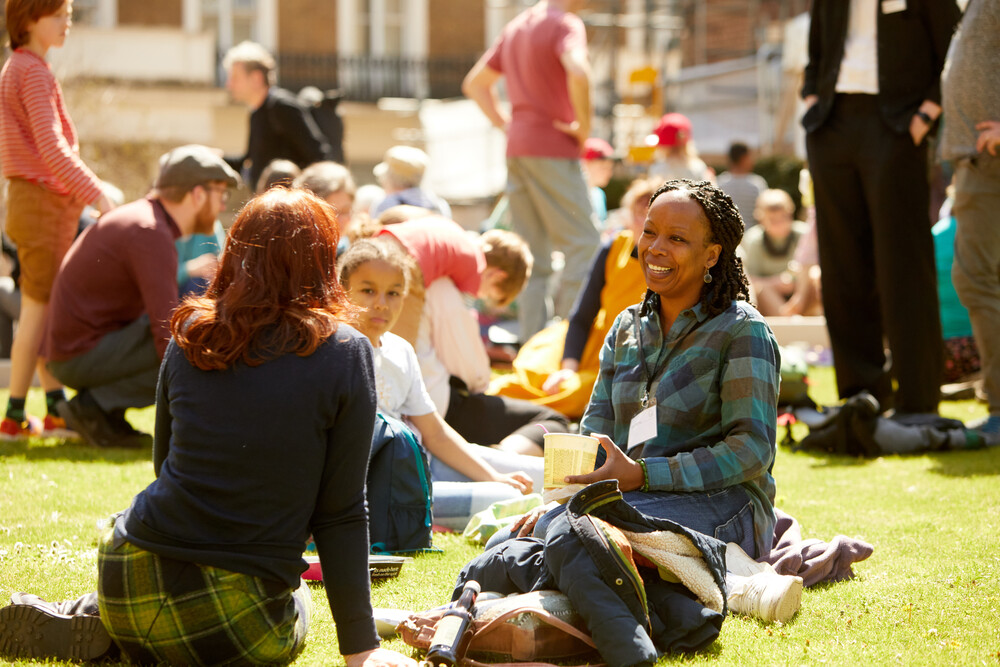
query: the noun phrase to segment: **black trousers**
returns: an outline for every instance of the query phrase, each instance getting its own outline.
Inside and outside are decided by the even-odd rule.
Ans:
[[[453,375],[450,379],[450,396],[445,421],[469,442],[487,446],[498,443],[509,435],[517,433],[542,446],[545,429],[551,432],[567,432],[570,421],[563,415],[545,406],[540,406],[529,401],[501,396],[471,393],[463,381]]]
[[[840,396],[845,398],[867,389],[887,408],[894,406],[899,412],[928,412],[937,410],[942,364],[942,339],[929,208],[928,153],[926,145],[914,146],[909,133],[899,134],[886,125],[879,114],[877,95],[838,95],[826,123],[806,136],[809,164],[814,184],[823,298]],[[884,340],[891,353],[891,363],[886,359]],[[892,379],[899,385],[894,397]]]

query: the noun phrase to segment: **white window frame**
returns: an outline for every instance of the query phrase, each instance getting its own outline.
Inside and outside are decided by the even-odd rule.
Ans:
[[[252,39],[274,54],[277,48],[277,0],[256,0],[256,11],[250,10],[252,17]],[[242,0],[217,0],[218,10],[218,50],[223,53],[234,45],[233,28],[234,11],[239,12],[237,5]],[[183,0],[182,11],[182,21],[185,32],[194,33],[203,31],[204,3],[200,0]]]
[[[357,0],[337,0],[337,54],[342,57],[372,56],[376,57],[393,56],[419,61],[427,58],[429,51],[429,0],[405,0],[401,4],[404,14],[402,20],[403,31],[400,54],[389,54],[386,50],[385,0],[370,0],[368,18],[368,53],[364,52],[359,37],[364,22],[361,18],[361,3]],[[425,98],[429,91],[427,72],[423,69],[414,73],[413,78],[407,82],[409,94],[417,98]],[[363,74],[341,69],[341,85],[350,88],[353,82],[349,78]],[[369,72],[364,74],[377,86],[380,72]]]
[[[370,55],[375,56],[398,55],[386,53],[385,0],[370,0],[370,10],[368,18],[368,34],[369,53],[364,53],[361,48],[361,41],[358,37],[363,22],[359,19],[360,13],[360,2],[356,0],[337,0],[337,33],[338,55],[346,56]],[[427,57],[429,40],[429,13],[428,0],[406,0],[401,3],[404,14],[402,20],[403,26],[401,47],[399,56],[407,58],[419,59]]]

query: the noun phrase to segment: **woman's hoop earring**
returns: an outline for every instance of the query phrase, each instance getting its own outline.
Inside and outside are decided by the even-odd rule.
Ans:
[[[711,275],[709,267],[706,267],[705,272],[703,279],[706,284],[711,283],[713,280],[713,276]]]

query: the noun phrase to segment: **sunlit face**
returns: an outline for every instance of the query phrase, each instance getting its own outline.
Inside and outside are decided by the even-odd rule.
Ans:
[[[254,100],[258,92],[259,85],[258,78],[260,74],[256,72],[250,72],[243,63],[237,62],[232,64],[227,74],[226,87],[235,101],[243,103],[249,103]]]
[[[35,51],[43,54],[47,52],[49,48],[63,46],[70,27],[72,23],[72,0],[67,0],[59,10],[52,14],[40,18],[36,21],[28,24],[28,47]]]
[[[636,197],[630,208],[631,216],[629,220],[628,228],[633,234],[633,239],[638,239],[642,232],[645,222],[648,208],[652,193],[648,193]]]
[[[596,159],[594,160],[583,160],[582,163],[588,185],[602,188],[608,185],[613,174],[614,162],[609,159]]]
[[[333,193],[326,197],[326,202],[332,205],[336,210],[336,219],[342,236],[352,219],[353,211],[354,197],[346,191],[339,191]]]
[[[496,267],[488,267],[482,276],[479,289],[477,293],[477,298],[487,301],[498,307],[506,307],[514,298],[502,284],[508,278],[507,273]]]
[[[357,267],[349,277],[347,291],[349,299],[364,310],[359,317],[358,328],[376,347],[380,346],[380,337],[392,328],[401,314],[406,293],[405,277],[403,271],[383,260],[371,260]]]
[[[770,206],[759,208],[755,211],[755,215],[766,233],[770,238],[780,241],[784,240],[791,234],[793,225],[793,217],[784,206]]]
[[[648,288],[661,297],[662,302],[680,309],[694,306],[700,299],[706,269],[716,265],[722,248],[719,243],[709,243],[709,225],[699,204],[684,191],[668,191],[660,195],[650,207],[638,243],[638,257]]]
[[[213,182],[201,186],[207,195],[204,203],[195,216],[195,222],[193,233],[200,234],[211,234],[216,220],[224,209],[229,198],[230,191],[224,182]]]

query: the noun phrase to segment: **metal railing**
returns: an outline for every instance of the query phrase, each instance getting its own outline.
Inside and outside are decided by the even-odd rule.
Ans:
[[[479,55],[415,59],[393,56],[373,56],[367,55],[349,56],[282,53],[277,57],[280,86],[296,91],[309,85],[324,89],[338,89],[345,100],[374,102],[383,97],[391,97],[444,99],[462,96],[460,83],[476,61]]]

